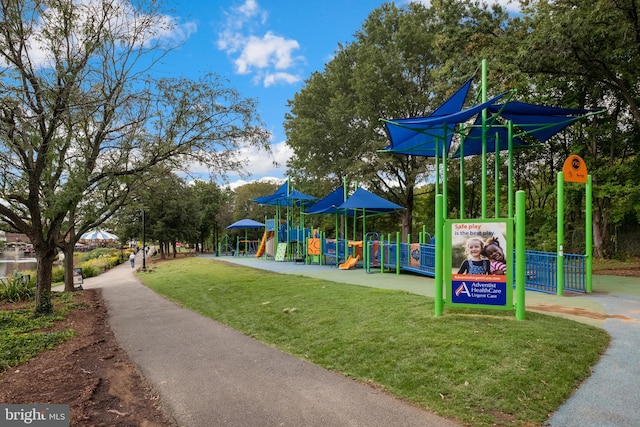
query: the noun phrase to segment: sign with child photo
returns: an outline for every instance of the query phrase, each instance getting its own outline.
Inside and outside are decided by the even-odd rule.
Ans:
[[[509,219],[475,219],[471,220],[445,220],[444,256],[445,304],[450,305],[475,307],[482,306],[499,309],[513,309],[513,284],[512,275],[513,255],[512,242],[513,222]]]

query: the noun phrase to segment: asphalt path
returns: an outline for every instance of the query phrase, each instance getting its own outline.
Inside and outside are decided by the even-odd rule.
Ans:
[[[416,426],[455,427],[456,423],[401,401],[381,391],[296,358],[277,349],[263,344],[224,325],[178,306],[151,291],[136,279],[128,262],[94,278],[85,280],[84,288],[100,287],[109,310],[109,322],[116,339],[159,394],[164,405],[182,427],[218,426],[337,426],[385,426]]]
[[[385,393],[296,358],[259,342],[217,322],[180,307],[149,290],[136,279],[129,264],[125,263],[97,277],[85,280],[84,288],[100,287],[109,310],[110,325],[117,340],[155,389],[180,426],[368,426],[454,426],[458,424],[403,402]],[[545,424],[552,427],[591,426],[637,427],[640,423],[640,279],[594,276],[594,294],[567,297],[527,291],[527,309],[534,309],[546,306],[562,306],[601,314],[595,318],[573,315],[571,310],[555,314],[603,327],[612,337],[612,342],[591,375]],[[251,257],[219,257],[220,260],[287,274],[298,274],[366,286],[401,289],[433,297],[433,280],[419,276],[386,274],[369,275],[360,270],[344,271],[328,266],[312,266],[255,259]]]

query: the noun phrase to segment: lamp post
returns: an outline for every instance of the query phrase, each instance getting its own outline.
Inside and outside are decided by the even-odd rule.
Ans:
[[[142,271],[146,271],[146,231],[145,216],[145,212],[143,208],[142,213],[142,225],[143,231],[142,235],[143,241],[143,249],[142,247],[143,252],[142,267]]]

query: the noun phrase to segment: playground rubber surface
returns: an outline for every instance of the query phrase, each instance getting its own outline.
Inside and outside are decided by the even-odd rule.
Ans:
[[[85,287],[100,287],[109,310],[110,325],[118,342],[156,390],[180,426],[226,425],[231,426],[273,425],[294,426],[456,426],[453,422],[407,404],[385,393],[306,362],[258,342],[224,325],[182,308],[150,291],[133,276],[131,268],[125,263],[98,277],[85,280]],[[587,379],[545,425],[559,427],[640,426],[640,282],[640,277],[594,276],[593,294],[560,296],[527,291],[526,296],[527,309],[561,316],[602,327],[612,336],[612,343]],[[287,274],[294,274],[358,285],[402,290],[433,297],[433,279],[411,274],[365,273],[362,269],[340,270],[335,267],[266,260],[253,257],[215,257],[216,260]]]

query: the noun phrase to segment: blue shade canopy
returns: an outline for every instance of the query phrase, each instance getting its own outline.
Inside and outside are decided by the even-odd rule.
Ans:
[[[289,200],[296,202],[297,205],[308,203],[317,199],[316,197],[302,193],[297,190],[292,190],[289,196]]]
[[[474,122],[474,126],[463,140],[464,157],[482,154],[482,134],[481,129],[482,117],[478,116]],[[491,153],[495,152],[496,138],[498,141],[498,145],[499,151],[508,150],[508,130],[503,126],[493,126],[489,125],[487,128],[487,153]],[[512,136],[512,148],[522,148],[528,146],[525,142],[518,138]],[[452,156],[459,159],[461,152],[460,146]],[[497,116],[492,116],[486,122],[493,123]]]
[[[391,143],[384,151],[402,154],[432,157],[436,157],[436,144],[440,144],[437,149],[440,154],[449,152],[452,137],[458,125],[470,119],[492,104],[504,97],[508,93],[505,92],[484,103],[475,106],[468,109],[445,115],[414,118],[383,120]]]
[[[260,228],[265,227],[265,224],[256,221],[251,219],[242,219],[226,227],[226,229],[251,228]]]
[[[362,188],[358,188],[346,201],[338,206],[338,211],[353,214],[359,211],[364,211],[364,215],[371,214],[388,213],[406,209],[401,206],[389,201]]]
[[[342,204],[345,201],[344,196],[344,187],[340,186],[334,190],[326,196],[318,201],[308,208],[305,212],[307,214],[322,214],[335,213],[338,206]]]
[[[571,109],[531,104],[515,101],[504,104],[489,105],[488,110],[492,115],[488,120],[487,135],[487,152],[495,152],[495,139],[497,133],[499,140],[499,150],[508,150],[508,132],[503,124],[497,124],[499,118],[510,120],[514,127],[514,134],[528,134],[534,137],[540,142],[544,142],[570,125],[593,111],[582,109]],[[479,117],[465,139],[464,156],[482,154],[482,136],[481,121]],[[516,148],[528,145],[515,136],[512,144]],[[460,149],[453,156],[460,157]]]
[[[306,204],[316,199],[315,197],[302,193],[296,190],[289,191],[289,184],[288,181],[280,187],[276,192],[269,196],[260,197],[253,200],[262,205],[281,206],[291,206],[295,205],[297,206]]]
[[[452,114],[461,111],[470,88],[473,79],[469,79],[450,97],[441,105],[429,115],[429,117],[442,116]]]
[[[275,201],[280,198],[286,198],[289,193],[289,181],[287,181],[277,190],[271,195],[257,198],[253,199],[255,201],[260,204],[266,205],[267,204],[277,204],[269,202]]]

